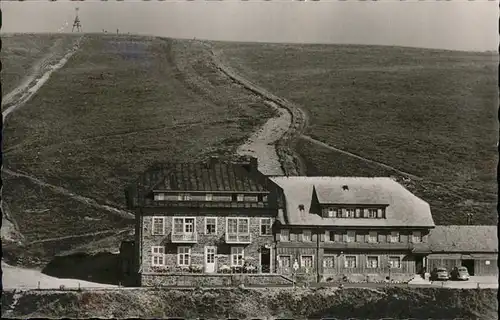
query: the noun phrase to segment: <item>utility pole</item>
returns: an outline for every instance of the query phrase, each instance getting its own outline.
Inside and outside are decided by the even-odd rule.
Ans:
[[[78,14],[79,7],[78,9],[78,6],[75,10],[76,14],[75,19],[73,25],[72,32],[74,32],[75,27],[77,28],[77,32],[81,32],[81,25],[80,20]]]

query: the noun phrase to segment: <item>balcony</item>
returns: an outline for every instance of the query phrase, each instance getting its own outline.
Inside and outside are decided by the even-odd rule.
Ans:
[[[225,236],[225,242],[228,244],[249,244],[252,242],[251,235],[250,233],[226,233]]]
[[[197,238],[197,233],[176,233],[172,232],[171,237],[171,242],[174,243],[197,243],[198,239]]]

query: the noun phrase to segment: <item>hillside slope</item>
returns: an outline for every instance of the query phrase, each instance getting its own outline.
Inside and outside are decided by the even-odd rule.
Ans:
[[[496,204],[497,184],[496,178],[498,125],[497,120],[497,56],[490,53],[475,53],[409,48],[343,45],[306,45],[217,43],[213,46],[221,50],[228,64],[244,77],[297,104],[309,115],[309,122],[305,132],[309,139],[299,139],[296,149],[307,165],[307,175],[379,175],[405,177],[395,170],[386,170],[390,166],[418,177],[407,184],[408,188],[430,203],[437,224],[462,224],[466,222],[466,211],[474,214],[473,222],[479,224],[497,224]],[[334,149],[355,154],[370,161],[361,161]],[[334,148],[326,148],[320,143],[325,143]]]
[[[8,205],[10,216],[18,227],[24,242],[22,247],[11,243],[4,247],[8,263],[42,267],[57,254],[108,237],[105,231],[121,230],[133,224],[133,216],[125,212],[124,187],[135,179],[138,174],[153,162],[191,161],[215,155],[233,154],[238,147],[275,112],[258,97],[233,83],[214,66],[211,55],[200,42],[149,37],[85,34],[79,48],[62,69],[55,71],[50,78],[28,102],[11,114],[4,125],[3,155],[4,165],[4,200]],[[43,47],[51,47],[54,36],[41,35],[37,43],[45,41]],[[29,48],[35,36],[27,36],[24,45]],[[22,43],[22,35],[16,35],[18,43]]]

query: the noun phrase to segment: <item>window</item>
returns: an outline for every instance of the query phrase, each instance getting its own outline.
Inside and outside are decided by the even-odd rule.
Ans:
[[[249,219],[247,218],[227,218],[227,233],[232,234],[248,234],[249,232]]]
[[[370,231],[368,235],[368,242],[371,243],[376,243],[378,239],[377,240],[378,235],[377,237],[377,232]]]
[[[239,202],[244,201],[244,195],[242,194],[238,194],[237,197],[237,201]]]
[[[163,266],[165,265],[164,256],[164,249],[166,249],[162,246],[154,246],[151,248],[152,252],[152,266]]]
[[[390,242],[395,243],[400,242],[400,237],[399,232],[395,231],[392,231],[390,235]]]
[[[310,242],[312,241],[312,237],[311,232],[310,230],[303,230],[302,235],[302,240],[305,242]]]
[[[396,256],[389,256],[389,264],[391,268],[401,268],[401,261],[400,257]]]
[[[208,201],[212,201],[213,199],[213,194],[206,194],[205,196],[205,200]]]
[[[326,215],[326,217],[331,218],[336,218],[337,216],[337,209],[332,208],[328,208]]]
[[[191,200],[191,195],[189,194],[178,194],[178,200],[181,201],[187,201]]]
[[[208,216],[205,220],[205,234],[209,235],[218,233],[217,232],[217,219],[212,217],[208,218]]]
[[[161,201],[165,200],[164,193],[155,193],[154,196],[154,200],[157,201]]]
[[[345,268],[356,268],[356,256],[346,256],[345,259]]]
[[[243,266],[244,262],[244,248],[242,247],[231,247],[231,265],[234,266]]]
[[[165,233],[165,217],[153,217],[152,220],[152,235],[164,235]]]
[[[325,254],[323,261],[323,267],[326,269],[333,269],[334,267],[334,256],[326,256]]]
[[[279,259],[280,266],[283,268],[290,268],[291,266],[291,256],[286,256],[286,255],[284,256],[280,256]]]
[[[313,266],[313,256],[311,255],[303,255],[305,256],[301,256],[301,267],[310,268],[314,267]]]
[[[261,235],[272,235],[272,222],[271,218],[261,218],[260,223]]]
[[[267,202],[268,201],[268,197],[269,196],[265,195],[263,197],[263,202]]]
[[[377,218],[377,209],[368,209],[368,218]]]
[[[335,235],[334,231],[327,231],[329,230],[325,231],[325,241],[327,242],[331,242],[335,241]]]
[[[173,233],[176,234],[190,233],[194,233],[194,229],[195,219],[193,218],[174,218],[174,220],[173,224],[174,228]]]
[[[413,240],[414,243],[418,243],[422,242],[422,235],[420,231],[414,231],[412,236]]]
[[[355,242],[356,240],[356,236],[355,231],[347,231],[346,238],[346,242]]]
[[[290,230],[286,229],[282,229],[280,233],[280,241],[290,241]]]
[[[189,266],[190,264],[191,252],[191,248],[189,247],[179,246],[177,249],[177,255],[178,257],[177,262],[179,266]]]
[[[367,256],[367,268],[378,268],[379,263],[378,260],[378,256]]]
[[[346,210],[345,208],[345,213],[347,218],[353,218],[355,214],[355,210],[351,208],[347,208]]]
[[[360,208],[356,208],[355,211],[355,216],[356,218],[360,218],[361,216],[361,210]]]

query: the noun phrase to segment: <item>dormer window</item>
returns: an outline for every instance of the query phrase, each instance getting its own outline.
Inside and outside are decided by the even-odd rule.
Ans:
[[[303,204],[299,204],[298,208],[300,212],[302,212],[306,209],[305,208]]]
[[[336,218],[337,216],[337,209],[331,208],[331,207],[327,209],[326,217],[331,218]]]
[[[348,185],[343,185],[342,188],[344,191],[348,191],[349,189]]]
[[[178,194],[178,200],[181,201],[187,201],[191,200],[191,195],[189,194]]]
[[[155,193],[154,196],[154,201],[163,201],[165,200],[164,193]]]
[[[377,211],[379,210],[375,209],[368,209],[368,218],[377,218]]]
[[[348,209],[345,209],[346,218],[354,218],[355,214],[355,209],[351,208],[346,208]]]

